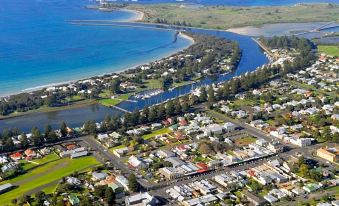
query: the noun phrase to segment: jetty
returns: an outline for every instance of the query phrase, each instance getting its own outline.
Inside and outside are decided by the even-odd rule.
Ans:
[[[269,56],[276,60],[277,59],[280,57],[276,54],[275,54],[268,48],[257,39],[256,38],[252,38],[252,40],[256,42]]]
[[[111,107],[115,109],[119,110],[126,113],[133,113],[129,111],[120,107],[112,105]]]
[[[171,31],[174,29],[172,28],[167,28],[161,25],[162,26],[147,24],[130,23],[126,22],[119,22],[108,20],[70,20],[66,22],[74,25],[87,26],[107,26],[126,27],[132,28],[149,29],[164,30]]]

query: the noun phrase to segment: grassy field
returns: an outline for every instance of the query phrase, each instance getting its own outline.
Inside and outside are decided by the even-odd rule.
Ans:
[[[145,83],[145,87],[146,85],[147,89],[157,89],[162,87],[161,82],[160,80],[156,79],[149,79],[151,80],[147,80]]]
[[[163,129],[156,130],[149,134],[142,136],[143,139],[147,140],[154,137],[158,135],[170,133],[172,131],[168,128],[161,128]]]
[[[129,94],[123,94],[119,96],[118,97],[113,99],[111,98],[106,98],[98,100],[99,103],[105,106],[114,106],[125,100],[129,100],[127,99],[132,95],[128,93]]]
[[[305,22],[326,21],[338,21],[339,17],[339,6],[324,4],[308,5],[306,4],[294,6],[266,7],[236,7],[214,6],[195,7],[187,6],[182,6],[178,4],[157,4],[155,5],[129,5],[128,8],[138,10],[145,13],[144,21],[153,23],[157,18],[164,19],[171,23],[179,21],[181,22],[185,21],[195,27],[200,27],[218,29],[228,29],[232,27],[253,26],[257,26],[269,23]]]
[[[121,102],[123,101],[119,99],[104,98],[106,99],[102,99],[98,101],[99,103],[105,106],[114,106],[120,103]]]
[[[35,159],[30,162],[29,162],[25,160],[22,160],[19,162],[25,164],[23,165],[23,169],[26,171],[35,167],[39,167],[37,166],[44,164],[60,159],[58,155],[54,153],[50,153],[52,154],[47,155],[44,157],[40,159]]]
[[[318,45],[318,52],[320,53],[324,53],[331,56],[335,56],[339,57],[339,46],[337,45]]]
[[[256,138],[254,137],[240,137],[242,138],[238,138],[235,140],[235,144],[240,147],[248,145],[255,142],[256,140]]]
[[[73,159],[65,158],[50,162],[35,168],[24,174],[10,180],[2,182],[1,184],[7,183],[11,183],[18,186],[18,187],[4,194],[0,195],[1,205],[10,204],[12,199],[21,197],[24,194],[33,190],[38,187],[51,183],[71,174],[77,171],[82,171],[88,168],[99,164],[95,158],[90,156],[77,159]],[[51,186],[46,189],[51,190]]]

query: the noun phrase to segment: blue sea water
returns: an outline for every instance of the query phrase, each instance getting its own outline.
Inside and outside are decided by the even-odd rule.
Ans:
[[[0,0],[0,96],[21,91],[27,89],[55,83],[63,82],[121,70],[143,63],[155,60],[186,47],[190,44],[189,40],[180,38],[173,44],[175,31],[168,31],[147,29],[99,26],[83,26],[70,24],[69,20],[112,20],[116,21],[133,18],[134,13],[122,11],[108,12],[87,9],[83,7],[94,2],[80,0]]]

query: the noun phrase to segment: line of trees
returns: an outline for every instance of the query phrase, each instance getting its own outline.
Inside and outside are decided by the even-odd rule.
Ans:
[[[43,145],[46,143],[55,143],[62,140],[68,136],[67,126],[65,122],[62,122],[59,129],[57,131],[53,130],[51,126],[48,124],[45,126],[44,131],[40,131],[37,127],[33,127],[31,131],[31,136],[29,139],[26,134],[26,133],[21,132],[18,128],[10,129],[4,129],[0,134],[0,139],[2,143],[0,147],[0,153],[3,152],[9,152],[20,149],[26,149],[32,146],[38,147]],[[18,137],[20,144],[14,144],[12,137]]]
[[[186,26],[190,27],[192,26],[191,23],[187,23],[186,21],[181,21],[169,22],[165,19],[157,18],[154,20],[154,23],[159,24],[167,24],[179,26]]]

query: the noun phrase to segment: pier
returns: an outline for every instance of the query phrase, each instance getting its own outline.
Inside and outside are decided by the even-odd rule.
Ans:
[[[254,42],[255,41],[266,53],[274,59],[275,59],[275,60],[279,58],[279,56],[275,55],[277,54],[272,53],[272,51],[264,45],[258,40],[256,38],[252,38]]]
[[[124,109],[117,106],[112,106],[114,105],[110,106],[115,109],[119,110],[126,113],[133,113],[129,111]]]

